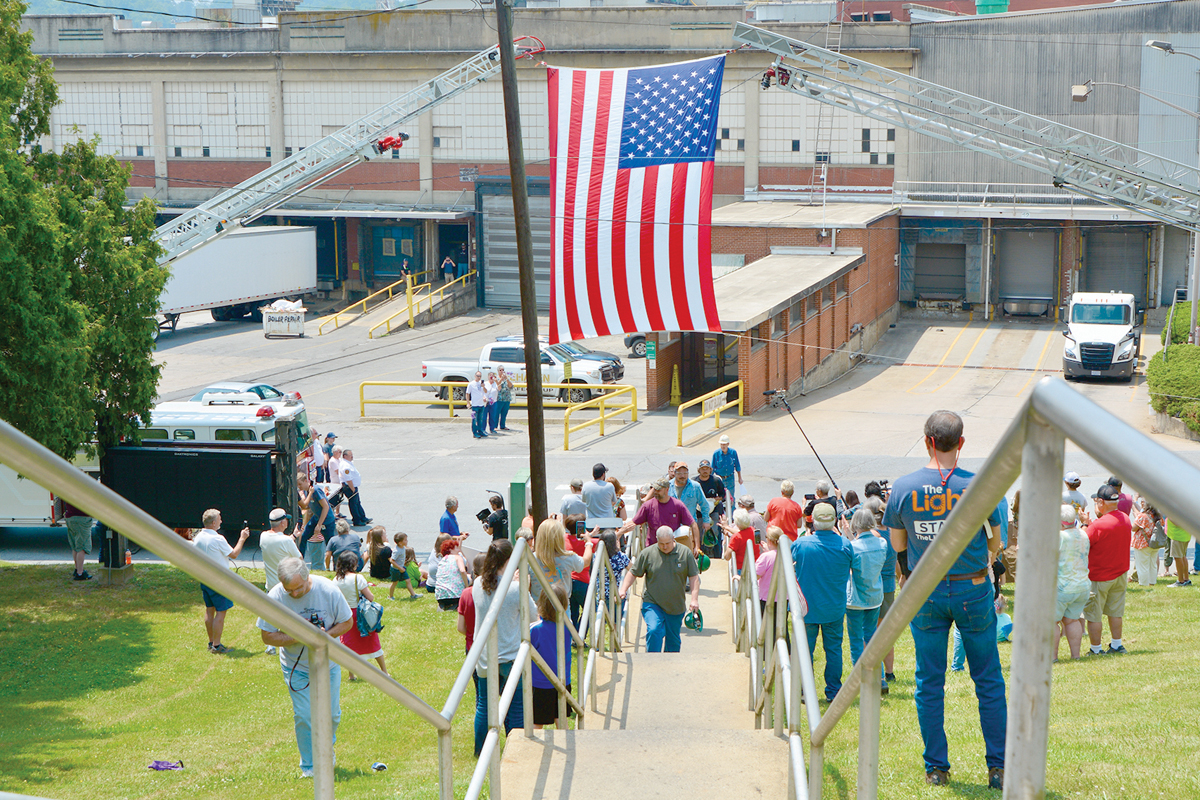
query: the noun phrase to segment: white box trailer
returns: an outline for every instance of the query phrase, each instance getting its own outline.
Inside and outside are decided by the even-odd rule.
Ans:
[[[166,319],[164,327],[173,329],[179,314],[190,311],[211,310],[214,319],[225,320],[241,318],[256,311],[259,307],[279,298],[294,299],[317,292],[316,228],[295,226],[257,226],[234,231],[172,262],[169,267],[171,272],[161,297],[160,312]]]
[[[4,465],[0,465],[0,526],[38,526],[57,523],[54,513],[54,498],[50,491],[42,487],[31,479],[20,477],[17,472]],[[87,459],[81,451],[76,457],[73,463],[84,472],[94,475],[99,474],[99,463],[97,458]]]

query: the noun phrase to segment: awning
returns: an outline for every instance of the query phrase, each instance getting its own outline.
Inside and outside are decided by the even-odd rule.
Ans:
[[[885,217],[895,213],[897,209],[889,203],[830,203],[823,205],[812,205],[800,202],[778,201],[741,201],[712,209],[712,223],[714,227],[793,228],[863,228]]]
[[[273,209],[263,216],[270,217],[301,218],[354,218],[383,219],[400,221],[409,220],[428,220],[451,221],[467,219],[473,216],[475,212],[473,207],[448,208],[444,207],[432,208],[363,208],[343,207],[341,208],[301,209],[291,208]],[[190,208],[164,208],[157,209],[156,213],[172,216],[194,210]]]
[[[832,254],[775,253],[724,275],[714,281],[718,312],[723,330],[729,332],[745,332],[776,315],[797,301],[814,293],[853,269],[865,263],[866,257],[857,247]]]

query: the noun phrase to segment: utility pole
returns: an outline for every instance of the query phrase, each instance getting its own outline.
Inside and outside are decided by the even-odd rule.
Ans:
[[[516,233],[526,374],[531,497],[531,513],[535,529],[547,516],[547,489],[545,455],[545,436],[541,370],[541,355],[537,324],[537,301],[534,274],[526,173],[521,129],[512,28],[511,0],[498,0],[496,5],[503,95]]]

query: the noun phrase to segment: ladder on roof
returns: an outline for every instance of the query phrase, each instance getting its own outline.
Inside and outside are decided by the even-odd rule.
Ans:
[[[244,181],[158,228],[154,238],[166,251],[159,259],[159,264],[167,264],[258,218],[304,191],[311,189],[365,161],[382,156],[388,151],[399,148],[409,135],[397,131],[401,125],[499,73],[500,56],[498,44],[476,54],[420,86]],[[530,56],[543,51],[541,43],[532,37],[521,37],[513,43],[519,57]],[[520,45],[526,39],[536,42],[536,46]]]
[[[1183,164],[1068,126],[743,23],[735,23],[733,40],[776,54],[773,69],[785,68],[796,73],[787,83],[779,82],[779,87],[820,102],[1041,172],[1057,186],[1200,234],[1200,168]]]
[[[813,146],[814,161],[810,176],[809,193],[809,203],[814,203],[816,188],[820,180],[822,206],[826,201],[828,170],[832,161],[832,150],[834,127],[834,109],[821,102],[818,106],[814,129]],[[825,28],[825,49],[833,53],[840,53],[842,30],[839,2],[834,1],[834,15]]]

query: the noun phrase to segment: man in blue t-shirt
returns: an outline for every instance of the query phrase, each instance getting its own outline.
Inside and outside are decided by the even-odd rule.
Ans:
[[[439,532],[445,534],[456,537],[461,535],[460,529],[457,520],[456,515],[459,505],[457,497],[453,496],[448,496],[445,502],[445,510],[439,521]]]
[[[988,568],[1000,546],[1000,514],[998,508],[988,517],[988,529],[981,528],[917,613],[910,626],[916,651],[915,700],[923,741],[927,784],[944,785],[949,781],[948,745],[944,728],[944,689],[949,631],[953,622],[961,633],[975,687],[991,788],[1003,788],[1006,721],[1005,688],[996,644],[996,617]],[[973,474],[956,467],[963,442],[961,417],[951,411],[936,411],[924,423],[925,443],[930,460],[927,466],[895,481],[887,504],[884,523],[888,527],[902,573],[907,576],[938,533],[955,504],[965,492]]]
[[[836,513],[832,505],[820,503],[813,510],[814,535],[799,537],[792,546],[792,554],[798,583],[808,607],[804,617],[810,655],[814,655],[818,631],[821,635],[825,656],[825,698],[831,701],[841,688],[843,624],[847,603],[847,584],[850,574],[853,552],[850,542],[835,531]]]

